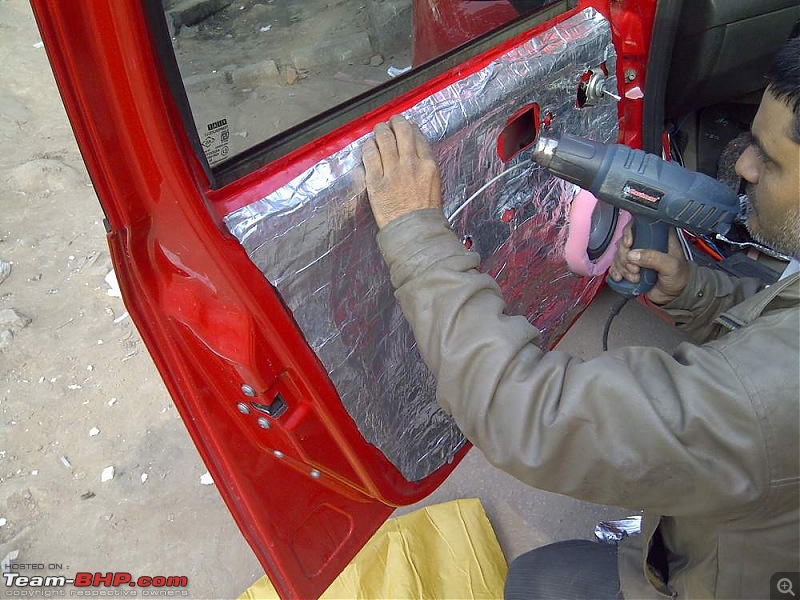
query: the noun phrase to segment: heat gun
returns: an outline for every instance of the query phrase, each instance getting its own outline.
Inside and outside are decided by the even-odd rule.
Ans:
[[[726,234],[740,211],[740,202],[737,194],[724,184],[706,175],[688,170],[675,163],[666,161],[654,155],[619,144],[605,144],[562,133],[560,138],[539,137],[532,154],[533,160],[556,175],[591,192],[600,200],[631,213],[634,217],[632,248],[649,249],[667,252],[669,226],[679,227],[697,234]],[[633,283],[624,279],[618,283],[607,277],[608,286],[627,298],[647,293],[657,282],[657,273],[651,269],[641,269],[639,282]]]

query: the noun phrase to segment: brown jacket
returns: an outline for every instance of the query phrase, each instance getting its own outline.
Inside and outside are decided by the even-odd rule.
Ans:
[[[685,342],[672,354],[653,348],[619,348],[585,362],[558,351],[544,353],[535,345],[540,332],[521,316],[506,316],[500,289],[491,277],[477,271],[479,256],[464,249],[438,210],[418,210],[391,223],[377,237],[401,306],[415,334],[420,353],[437,378],[437,400],[491,463],[532,486],[589,501],[645,510],[644,546],[665,548],[669,575],[666,587],[641,557],[631,571],[629,547],[620,552],[622,589],[627,599],[664,594],[680,597],[769,598],[770,578],[774,572],[799,570],[800,407],[798,275],[744,300],[755,288],[749,280],[740,284],[724,275],[692,269],[692,279],[683,296],[669,307],[671,314],[702,340],[718,337],[700,346]]]

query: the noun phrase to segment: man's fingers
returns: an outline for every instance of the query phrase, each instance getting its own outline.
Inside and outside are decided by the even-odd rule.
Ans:
[[[632,225],[630,222],[625,228],[623,232],[622,240],[624,245],[629,248],[633,242],[633,236]]]
[[[668,254],[675,257],[684,258],[684,252],[680,242],[678,238],[678,234],[675,228],[670,228],[668,242]]]
[[[675,257],[669,255],[658,251],[652,250],[642,249],[640,250],[632,250],[628,255],[628,261],[634,265],[643,268],[650,268],[655,270],[660,273],[671,274],[678,270],[678,262]]]
[[[631,226],[629,223],[623,231],[623,233],[617,241],[617,250],[610,268],[609,273],[614,281],[619,282],[624,278],[628,278],[634,273],[630,270],[633,268],[638,271],[636,267],[630,263],[627,257],[632,243],[632,231]]]
[[[382,159],[384,170],[390,169],[398,161],[398,150],[395,135],[391,128],[385,123],[380,123],[374,128],[375,140]]]
[[[641,268],[637,265],[634,263],[629,262],[625,265],[625,269],[627,273],[633,274],[637,274],[640,272]]]
[[[380,180],[384,173],[381,155],[374,139],[367,139],[362,145],[362,160],[364,164],[368,184]]]
[[[640,268],[636,265],[632,263],[615,260],[609,269],[609,273],[614,281],[621,281],[623,278],[631,280],[639,277]]]
[[[436,159],[432,148],[426,137],[418,127],[414,127],[414,133],[415,143],[417,156],[422,159],[425,159],[433,161]]]
[[[414,126],[401,116],[398,115],[391,118],[390,124],[395,134],[398,152],[400,157],[416,157],[416,142],[414,134]]]

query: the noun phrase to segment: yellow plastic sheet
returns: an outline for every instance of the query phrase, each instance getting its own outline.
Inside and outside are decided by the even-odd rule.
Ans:
[[[426,599],[502,599],[507,564],[479,499],[464,499],[423,508],[412,513],[388,520],[375,534],[320,598],[327,600]],[[240,596],[240,600],[270,600],[279,598],[268,578],[264,576]]]

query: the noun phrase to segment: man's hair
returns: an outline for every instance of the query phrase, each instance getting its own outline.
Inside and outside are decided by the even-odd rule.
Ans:
[[[786,103],[793,112],[794,117],[789,136],[795,142],[800,144],[800,36],[794,31],[792,36],[776,55],[766,75],[768,83],[768,89],[774,97]]]

